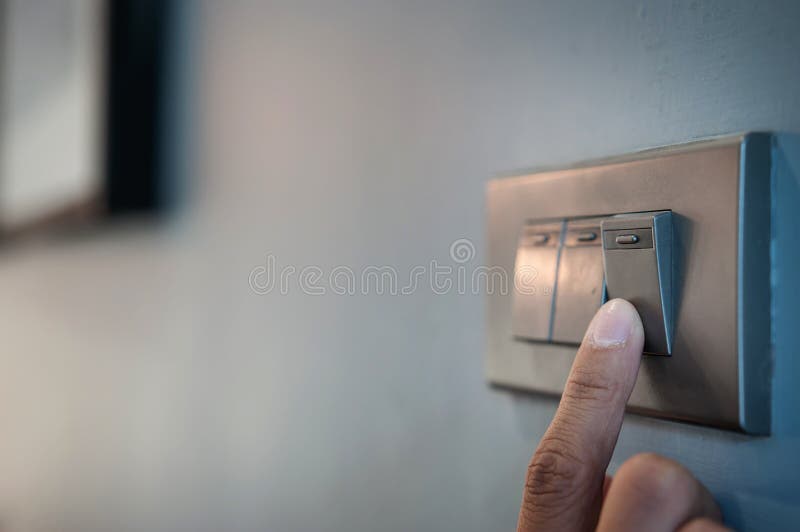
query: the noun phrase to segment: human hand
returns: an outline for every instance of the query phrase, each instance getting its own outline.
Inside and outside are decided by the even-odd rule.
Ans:
[[[622,532],[626,531],[711,532],[727,530],[721,523],[721,512],[708,490],[686,469],[672,460],[650,453],[636,455],[622,464],[613,480],[605,474],[621,428],[625,406],[634,386],[642,353],[644,337],[641,321],[634,307],[625,300],[615,299],[605,304],[593,318],[571,369],[556,415],[543,437],[528,467],[517,532],[547,530],[570,531],[592,530]]]

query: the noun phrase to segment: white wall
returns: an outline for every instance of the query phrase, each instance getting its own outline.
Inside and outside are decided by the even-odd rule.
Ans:
[[[402,272],[435,259],[448,264],[450,243],[468,237],[484,260],[483,186],[490,176],[518,168],[565,163],[727,132],[757,129],[800,130],[800,11],[793,2],[361,1],[289,1],[254,3],[207,2],[199,15],[189,6],[183,12],[199,48],[179,63],[199,79],[175,103],[196,102],[196,113],[176,143],[189,146],[188,163],[179,156],[174,168],[189,168],[187,208],[166,224],[122,226],[70,241],[14,248],[0,255],[0,358],[0,522],[6,530],[511,530],[515,525],[525,466],[556,405],[554,400],[489,389],[483,378],[483,297],[417,290],[413,295],[306,296],[295,286],[288,295],[252,293],[247,276],[272,253],[280,266],[392,265]],[[732,524],[743,529],[787,528],[800,518],[798,393],[792,383],[800,368],[792,359],[791,326],[800,314],[785,291],[777,296],[775,434],[759,440],[709,429],[628,415],[613,465],[642,450],[657,451],[681,460],[712,488]],[[789,172],[782,183],[780,208],[789,221],[798,183]],[[797,288],[796,275],[781,269],[787,290]],[[780,261],[792,259],[789,249],[776,251]]]

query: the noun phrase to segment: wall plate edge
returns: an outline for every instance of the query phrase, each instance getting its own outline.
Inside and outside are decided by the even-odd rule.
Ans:
[[[772,238],[771,223],[771,185],[773,177],[772,156],[774,136],[768,133],[751,133],[743,138],[740,150],[740,197],[738,227],[739,237],[737,256],[738,286],[737,330],[739,354],[740,416],[740,426],[747,433],[765,435],[771,432],[771,386],[772,364],[771,333],[771,313],[763,310],[771,308],[771,273],[770,246]]]

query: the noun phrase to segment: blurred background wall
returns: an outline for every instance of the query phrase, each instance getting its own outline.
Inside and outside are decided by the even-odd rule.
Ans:
[[[515,526],[525,467],[556,406],[556,400],[489,389],[484,380],[483,296],[418,290],[410,295],[305,295],[296,286],[287,293],[254,294],[248,276],[272,254],[280,267],[392,265],[402,272],[435,259],[447,264],[452,241],[469,238],[484,259],[483,185],[493,175],[527,167],[562,164],[715,134],[756,129],[800,131],[800,8],[796,2],[698,1],[320,1],[180,3],[174,19],[166,168],[186,185],[181,208],[166,218],[123,222],[63,239],[17,245],[0,253],[0,530],[98,530],[512,530]],[[778,295],[773,437],[756,439],[710,429],[628,415],[612,467],[638,451],[657,451],[685,463],[719,498],[730,524],[743,529],[788,529],[800,518],[799,391],[791,381],[800,371],[787,326],[800,316],[789,296]]]

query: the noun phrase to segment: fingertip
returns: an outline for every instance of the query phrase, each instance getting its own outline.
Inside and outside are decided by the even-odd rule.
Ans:
[[[626,300],[617,298],[605,303],[598,311],[592,320],[586,334],[585,339],[594,346],[602,349],[617,348],[630,343],[643,342],[643,330],[640,317],[634,306]]]

